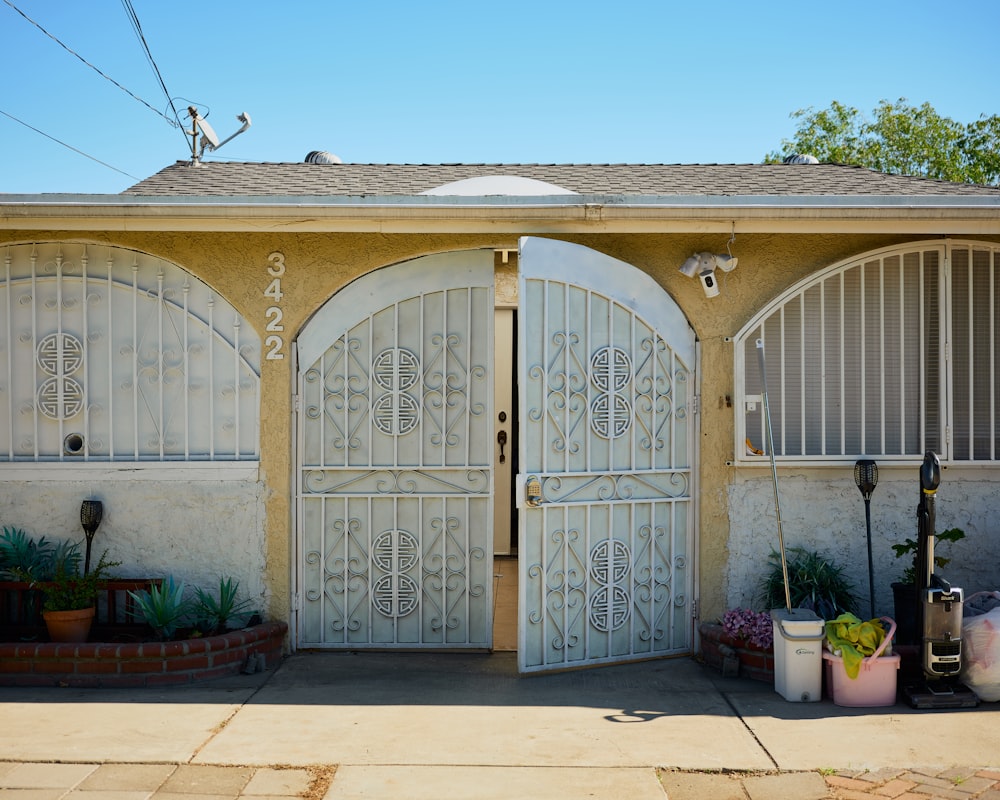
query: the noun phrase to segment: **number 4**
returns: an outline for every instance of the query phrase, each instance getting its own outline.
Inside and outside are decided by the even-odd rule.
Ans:
[[[266,297],[272,298],[276,302],[280,302],[283,296],[283,292],[281,290],[281,282],[280,278],[274,278],[263,294]]]

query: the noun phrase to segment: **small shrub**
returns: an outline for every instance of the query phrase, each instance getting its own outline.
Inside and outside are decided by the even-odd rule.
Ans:
[[[159,639],[164,641],[173,637],[177,630],[186,622],[192,607],[189,599],[184,598],[184,583],[175,584],[173,577],[169,576],[159,586],[153,585],[148,590],[132,591],[127,592],[139,610],[130,612],[134,618],[141,618],[151,627]]]

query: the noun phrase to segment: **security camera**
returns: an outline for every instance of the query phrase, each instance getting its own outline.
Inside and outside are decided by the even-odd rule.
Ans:
[[[704,270],[699,273],[699,277],[701,281],[704,293],[709,298],[718,296],[720,292],[713,270]]]

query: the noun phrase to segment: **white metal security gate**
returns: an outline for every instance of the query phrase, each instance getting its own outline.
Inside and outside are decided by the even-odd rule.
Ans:
[[[433,649],[489,648],[492,640],[492,422],[493,251],[475,251],[431,256],[383,269],[360,279],[334,296],[314,317],[299,338],[297,643],[299,647]]]
[[[692,471],[693,460],[695,336],[677,306],[655,282],[636,268],[580,246],[534,238],[522,240],[519,261],[519,578],[520,596],[519,659],[521,672],[571,668],[688,652],[691,648],[693,564]]]

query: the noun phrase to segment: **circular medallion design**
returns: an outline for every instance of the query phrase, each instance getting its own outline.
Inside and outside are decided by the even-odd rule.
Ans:
[[[414,353],[400,348],[389,348],[380,352],[373,361],[372,371],[373,377],[377,384],[386,390],[404,391],[413,387],[418,381],[420,376],[419,361]]]
[[[376,537],[372,545],[372,563],[386,573],[377,579],[372,585],[371,598],[374,609],[385,617],[400,617],[408,615],[416,608],[419,596],[419,587],[413,579],[404,573],[417,565],[419,557],[419,547],[416,537],[407,531],[399,530],[389,530],[381,533]]]
[[[599,586],[591,595],[589,605],[589,615],[591,624],[599,631],[608,632],[622,628],[630,617],[631,603],[631,595],[628,589],[618,584],[627,580],[631,566],[631,554],[629,548],[622,542],[615,540],[603,540],[592,548],[590,560],[590,578]]]
[[[80,413],[83,408],[83,387],[79,382],[70,377],[59,376],[46,379],[39,388],[36,397],[36,403],[39,411],[45,416],[54,420],[69,419]]]
[[[628,388],[633,378],[633,367],[631,359],[626,351],[617,347],[609,346],[595,350],[590,361],[590,379],[598,393],[590,403],[590,422],[592,430],[600,437],[612,440],[623,435],[631,428],[633,415],[632,405],[624,393]]]
[[[40,368],[49,375],[56,376],[73,374],[83,365],[83,345],[79,339],[67,333],[55,333],[46,336],[38,343],[36,351],[36,359]]]

